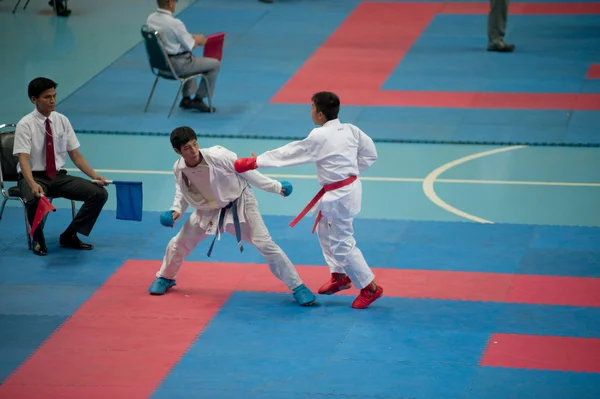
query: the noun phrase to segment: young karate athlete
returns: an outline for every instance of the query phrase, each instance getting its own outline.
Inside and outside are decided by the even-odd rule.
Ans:
[[[292,228],[312,207],[318,212],[313,233],[316,229],[321,248],[331,272],[331,279],[319,289],[318,293],[330,295],[350,288],[353,282],[361,291],[352,304],[353,308],[361,309],[366,308],[383,294],[383,288],[376,283],[374,274],[366,262],[354,239],[353,219],[361,210],[362,186],[357,177],[377,160],[377,152],[372,139],[356,126],[346,123],[341,123],[338,117],[340,101],[336,94],[329,92],[319,92],[312,96],[312,120],[317,125],[304,140],[293,142],[281,147],[250,158],[241,158],[235,161],[234,167],[237,172],[241,173],[259,168],[269,168],[290,166],[309,163],[316,163],[318,183],[323,187],[315,197],[291,224]]]
[[[242,241],[252,244],[266,259],[272,273],[288,287],[299,304],[305,307],[315,302],[315,296],[302,282],[295,268],[285,253],[272,239],[259,211],[257,202],[250,184],[265,191],[286,196],[292,193],[292,185],[287,182],[279,182],[254,171],[240,175],[235,172],[233,165],[237,157],[234,153],[221,146],[199,149],[196,133],[189,127],[177,127],[170,136],[172,147],[180,157],[175,163],[173,169],[175,177],[176,192],[174,202],[170,210],[161,215],[161,224],[172,227],[177,220],[181,218],[190,204],[195,209],[176,236],[169,241],[161,267],[149,289],[150,294],[161,295],[176,284],[176,276],[184,260],[199,243],[210,235],[214,235],[213,241],[208,252],[209,257],[217,238],[222,233],[227,232],[236,236],[239,249],[243,251]]]

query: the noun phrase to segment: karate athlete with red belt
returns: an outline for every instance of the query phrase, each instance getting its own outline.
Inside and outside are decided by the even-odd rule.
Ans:
[[[354,240],[353,219],[361,211],[362,183],[356,178],[377,160],[376,148],[371,138],[357,127],[351,124],[340,122],[338,118],[340,103],[338,96],[330,92],[319,92],[312,96],[312,120],[317,125],[304,140],[294,142],[251,158],[241,158],[235,161],[234,168],[239,173],[260,168],[282,167],[310,163],[316,163],[318,183],[323,187],[315,197],[291,224],[292,227],[313,208],[318,212],[313,231],[317,231],[318,238],[326,261],[331,271],[331,279],[319,288],[319,294],[331,295],[351,287],[352,283],[362,291],[352,304],[352,308],[361,309],[366,308],[383,294],[383,288],[375,282],[375,277]]]

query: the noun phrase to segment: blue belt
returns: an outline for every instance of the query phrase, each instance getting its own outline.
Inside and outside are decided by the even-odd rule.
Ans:
[[[241,231],[239,219],[238,214],[237,199],[230,203],[225,207],[221,209],[219,216],[217,231],[214,238],[208,251],[208,257],[210,257],[215,243],[220,233],[223,226],[225,216],[227,209],[231,208],[234,224],[234,226],[239,249],[240,247],[240,252],[243,252],[243,247],[241,237]]]

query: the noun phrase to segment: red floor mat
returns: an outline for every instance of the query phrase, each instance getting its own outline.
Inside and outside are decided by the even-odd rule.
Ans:
[[[289,292],[282,282],[276,279],[265,264],[246,264],[187,262],[182,269],[176,286],[166,295],[159,297],[149,295],[146,290],[153,280],[161,261],[128,261],[69,319],[25,362],[0,387],[0,397],[15,398],[39,398],[41,392],[45,392],[44,398],[72,399],[77,398],[146,398],[160,384],[234,291]],[[600,306],[600,279],[462,272],[415,270],[375,269],[377,279],[385,288],[384,297],[398,297],[527,303],[582,306]],[[314,291],[330,277],[328,267],[299,266],[299,272],[305,283]],[[490,364],[495,361],[506,362],[491,347],[484,360]],[[339,294],[353,297],[359,291],[352,289]],[[508,340],[508,349],[515,347],[522,341]],[[352,300],[348,297],[348,307]]]
[[[360,4],[344,22],[305,63],[270,101],[278,103],[308,104],[312,95],[317,91],[326,90],[336,92],[344,105],[363,106],[399,106],[461,108],[509,109],[564,110],[600,110],[600,94],[522,93],[447,92],[380,90],[383,84],[437,13],[464,14],[488,14],[490,4],[466,3],[372,3]],[[600,3],[562,3],[550,4],[520,3],[510,5],[510,14],[546,15],[583,14],[600,14]]]
[[[546,336],[522,335],[510,334],[494,334],[490,339],[489,346],[481,362],[481,366],[520,368],[546,370],[581,372],[600,373],[600,339]]]

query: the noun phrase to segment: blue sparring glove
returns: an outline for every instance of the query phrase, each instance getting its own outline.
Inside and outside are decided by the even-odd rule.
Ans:
[[[282,190],[285,189],[285,192],[282,194],[286,197],[289,196],[292,192],[293,191],[293,187],[291,183],[286,181],[281,181],[282,186]]]
[[[166,211],[160,215],[160,223],[164,226],[169,227],[173,227],[174,223],[173,216],[173,211]]]

